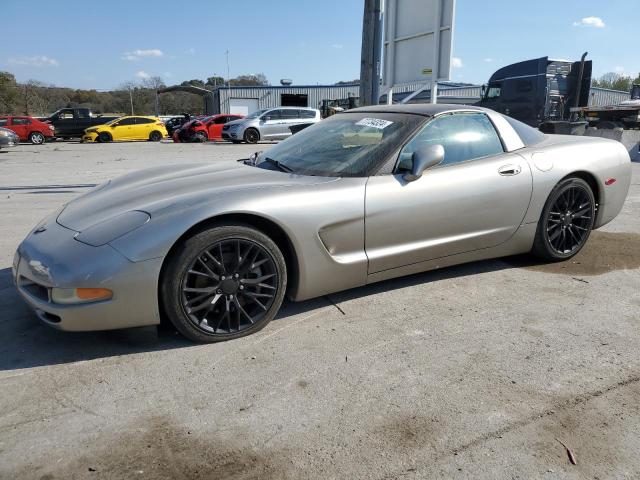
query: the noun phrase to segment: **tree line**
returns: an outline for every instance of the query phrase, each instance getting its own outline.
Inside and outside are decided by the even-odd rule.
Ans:
[[[609,89],[629,92],[633,84],[640,84],[640,74],[634,79],[633,77],[624,75],[614,72],[609,72],[596,79],[592,79],[592,86]]]
[[[98,91],[94,89],[75,89],[50,85],[34,80],[29,80],[23,83],[17,82],[15,77],[11,72],[0,71],[0,114],[45,116],[61,108],[76,107],[85,107],[102,114],[128,114],[133,113],[139,115],[156,115],[156,91],[167,86],[161,77],[150,77],[137,82],[125,82],[116,89],[108,91]],[[204,113],[204,105],[202,97],[184,92],[170,92],[157,95],[159,115],[180,113],[199,114]],[[230,86],[270,85],[264,73],[252,75],[242,75],[228,80]],[[191,85],[211,90],[227,83],[222,77],[214,76],[205,80],[195,79],[182,82],[181,85]]]

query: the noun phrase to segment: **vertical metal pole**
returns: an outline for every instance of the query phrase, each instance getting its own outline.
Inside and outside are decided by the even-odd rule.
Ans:
[[[380,90],[381,64],[381,57],[383,37],[382,4],[382,0],[374,0],[373,20],[374,26],[372,61],[372,77],[371,100],[371,104],[375,105],[379,104]]]
[[[229,58],[229,52],[230,51],[226,50],[226,54],[227,74],[227,98],[225,103],[227,104],[226,111],[225,113],[230,113],[230,79]]]
[[[444,0],[436,0],[435,18],[436,20],[435,24],[436,28],[434,35],[434,40],[435,60],[432,68],[431,89],[430,104],[437,104],[438,86],[437,82],[440,75],[439,69],[441,60],[440,55],[440,43],[442,19],[442,4]]]
[[[132,89],[133,88],[129,87],[130,104],[131,110],[131,115],[134,115],[133,96],[132,98]]]
[[[375,31],[373,10],[375,0],[364,0],[362,39],[361,54],[360,83],[360,105],[363,106],[371,105],[372,101],[373,71],[374,29]]]
[[[159,97],[158,90],[155,90],[155,110],[157,118],[160,115],[159,110]]]

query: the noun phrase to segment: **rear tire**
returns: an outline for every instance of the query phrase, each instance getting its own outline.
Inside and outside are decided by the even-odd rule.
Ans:
[[[103,143],[108,143],[112,141],[112,138],[110,134],[106,132],[100,132],[97,138],[98,142]]]
[[[166,315],[180,333],[192,341],[206,343],[230,340],[254,333],[266,326],[276,315],[284,298],[287,282],[287,274],[285,260],[277,245],[265,234],[248,226],[236,224],[218,226],[195,233],[183,242],[169,257],[160,281],[160,301]]]
[[[152,131],[149,136],[149,140],[153,142],[158,142],[162,140],[163,136],[161,132],[157,131]]]
[[[31,132],[28,137],[29,142],[35,145],[40,145],[45,143],[46,139],[44,135],[40,132]]]
[[[611,130],[617,128],[624,128],[624,124],[620,122],[612,121],[602,121],[596,125],[598,129],[602,129]]]
[[[250,128],[245,131],[244,136],[244,140],[246,143],[253,144],[257,143],[260,139],[260,135],[258,131],[254,128]]]
[[[566,260],[577,254],[583,247],[588,239],[593,227],[595,219],[595,198],[592,190],[588,183],[578,177],[569,177],[560,182],[551,192],[544,207],[538,224],[533,247],[531,253],[547,261],[552,262]]]

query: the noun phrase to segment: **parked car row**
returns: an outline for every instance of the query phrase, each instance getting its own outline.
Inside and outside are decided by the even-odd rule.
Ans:
[[[80,137],[83,142],[107,143],[113,141],[159,141],[166,137],[171,138],[176,142],[201,142],[226,140],[235,143],[255,143],[261,140],[281,140],[321,120],[320,111],[314,108],[294,107],[278,107],[256,111],[246,117],[235,114],[222,114],[192,117],[186,114],[169,118],[166,122],[155,116],[128,115],[116,117],[94,115],[91,110],[84,108],[67,108],[59,110],[50,116],[42,119],[25,116],[0,116],[0,126],[13,131],[21,141],[42,144],[57,137],[67,138]]]
[[[53,125],[49,124],[28,116],[0,116],[0,127],[7,129],[15,133],[18,137],[19,141],[28,142],[37,145],[45,143],[45,141],[54,137],[55,129]]]

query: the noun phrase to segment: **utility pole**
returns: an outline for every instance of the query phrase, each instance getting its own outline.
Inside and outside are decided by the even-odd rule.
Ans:
[[[381,63],[382,35],[382,0],[364,0],[364,5],[362,39],[360,79],[360,105],[364,106],[374,104],[378,104],[379,98],[380,75]]]
[[[131,115],[134,115],[133,96],[132,98],[132,88],[130,84],[129,89],[130,103],[131,111]]]

